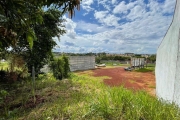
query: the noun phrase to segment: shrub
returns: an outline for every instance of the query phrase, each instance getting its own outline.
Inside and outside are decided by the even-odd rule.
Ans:
[[[62,59],[64,62],[63,68],[64,70],[63,77],[67,78],[68,76],[68,74],[70,70],[69,66],[69,62],[68,57],[67,58],[64,54],[62,57]]]
[[[69,69],[69,62],[67,57],[63,55],[63,56],[57,59],[53,59],[55,60],[51,62],[49,66],[51,71],[53,72],[53,76],[57,79],[63,80],[61,79],[63,78],[67,78],[68,77]]]

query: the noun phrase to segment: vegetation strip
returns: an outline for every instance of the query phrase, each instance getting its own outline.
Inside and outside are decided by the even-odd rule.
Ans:
[[[75,120],[96,119],[100,120],[107,119],[120,119],[124,120],[129,119],[137,120],[135,119],[148,120],[178,120],[180,117],[180,112],[178,107],[174,105],[163,102],[149,95],[145,92],[141,91],[135,93],[122,87],[108,87],[103,84],[103,79],[108,77],[94,77],[90,75],[84,74],[77,74],[71,74],[69,79],[58,81],[51,74],[45,75],[40,75],[36,83],[36,92],[35,90],[36,101],[34,104],[32,101],[32,95],[31,82],[29,81],[19,83],[14,86],[17,89],[11,89],[6,96],[3,101],[1,101],[0,113],[4,113],[0,117],[3,119],[25,119],[29,120],[34,119],[42,120],[47,119],[71,119]],[[30,106],[31,103],[35,106]],[[5,102],[6,104],[1,103]]]

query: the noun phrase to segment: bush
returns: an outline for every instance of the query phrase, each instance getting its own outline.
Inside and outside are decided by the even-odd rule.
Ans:
[[[98,65],[101,61],[101,58],[100,57],[96,57],[95,60],[95,61]]]
[[[70,70],[69,66],[69,62],[68,57],[67,57],[63,55],[62,58],[62,60],[64,61],[63,70],[64,68],[64,73],[63,74],[65,75],[63,75],[66,79],[68,76],[68,74]]]
[[[57,79],[63,80],[61,79],[69,77],[68,76],[69,70],[70,72],[69,66],[69,62],[67,57],[63,55],[63,56],[59,58],[54,60],[54,61],[51,62],[49,66],[51,71],[53,72],[53,76]]]

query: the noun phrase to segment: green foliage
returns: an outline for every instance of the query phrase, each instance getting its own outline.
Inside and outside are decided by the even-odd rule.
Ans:
[[[17,42],[19,41],[19,36],[26,34],[26,39],[22,39],[25,41],[23,42],[28,41],[29,43],[30,48],[32,48],[33,44],[33,42],[38,34],[37,34],[31,31],[33,31],[33,26],[38,24],[42,24],[43,22],[43,13],[42,9],[43,7],[50,8],[55,5],[56,10],[60,10],[63,14],[67,11],[68,11],[71,18],[75,14],[74,10],[76,7],[78,11],[80,8],[80,1],[78,0],[66,0],[62,1],[56,0],[39,0],[38,2],[33,0],[4,0],[0,2],[0,24],[1,22],[0,31],[0,51],[5,49],[11,46],[15,47]]]
[[[69,63],[68,57],[67,57],[64,55],[63,54],[62,59],[64,62],[63,68],[64,70],[63,77],[67,78],[69,74],[68,73],[70,72]]]
[[[146,120],[179,120],[180,116],[180,112],[178,107],[176,105],[167,103],[163,101],[157,99],[156,97],[148,95],[148,94],[142,91],[133,91],[125,89],[123,86],[119,87],[108,87],[103,84],[103,79],[107,79],[107,77],[93,77],[87,73],[82,74],[71,74],[70,80],[57,81],[51,74],[43,75],[38,75],[36,82],[36,88],[35,92],[36,102],[33,104],[31,90],[31,81],[24,81],[18,84],[18,88],[8,92],[7,102],[6,103],[8,109],[8,105],[11,111],[7,112],[10,115],[6,116],[4,108],[0,107],[0,118],[13,120],[16,119],[37,120],[56,119],[61,119],[84,120]]]
[[[97,64],[101,63],[101,58],[99,57],[95,57],[95,61]]]
[[[69,70],[70,72],[69,66],[69,62],[67,57],[63,55],[63,56],[57,59],[56,59],[50,63],[50,68],[52,71],[55,78],[58,79],[62,80],[63,78],[67,78],[68,76]]]
[[[6,99],[9,93],[5,90],[0,90],[0,106],[1,104],[4,110],[5,116],[8,116],[8,112],[9,110]]]
[[[171,119],[174,120],[178,120],[180,116],[180,112],[178,107],[176,105],[167,103],[147,94],[146,92],[141,91],[137,92],[125,89],[123,86],[119,87],[112,87],[112,88],[101,85],[98,83],[103,81],[98,81],[98,78],[94,78],[90,76],[86,75],[76,76],[76,75],[71,78],[77,82],[81,83],[82,90],[91,97],[86,100],[87,104],[84,103],[85,107],[81,107],[77,105],[77,109],[81,109],[83,116],[78,114],[77,115],[78,111],[72,111],[73,117],[74,118],[83,119],[98,119],[127,120],[167,120]],[[82,118],[80,117],[77,116],[82,116]]]
[[[147,60],[153,63],[155,63],[156,59],[156,55],[151,55],[151,56],[147,58]]]
[[[63,76],[63,71],[64,73],[63,69],[64,65],[63,67],[64,63],[64,62],[61,58],[56,60],[55,59],[52,63],[51,61],[50,68],[52,71],[55,78],[58,79],[62,80]]]
[[[28,77],[28,71],[26,65],[25,67],[25,63],[22,57],[23,56],[17,55],[13,54],[15,55],[10,55],[10,59],[8,61],[10,62],[6,62],[0,63],[0,70],[1,68],[0,73],[0,82],[5,83],[12,83],[18,80],[21,80],[27,77]]]
[[[115,60],[122,61],[126,61],[130,60],[130,57],[121,56],[111,55],[108,56],[104,54],[101,54],[99,55],[95,58],[99,61],[100,60]]]
[[[155,67],[155,64],[153,63],[149,63],[148,62],[147,67]]]
[[[87,113],[89,113],[86,117],[86,119],[91,119],[92,117],[90,116],[93,116],[93,118],[112,119],[119,119],[128,120],[126,119],[135,120],[165,120],[171,119],[175,120],[178,120],[179,115],[180,117],[179,111],[177,106],[168,104],[161,101],[159,101],[155,98],[148,95],[147,93],[143,92],[139,92],[135,94],[132,92],[123,88],[112,88],[110,89],[106,89],[105,91],[95,98],[95,100],[90,104],[89,109],[91,111]]]
[[[145,58],[141,56],[141,54],[135,54],[134,57],[137,58]]]
[[[8,94],[9,93],[5,90],[1,90],[0,93],[0,99],[5,99]]]
[[[31,43],[24,40],[27,36],[27,34],[23,34],[19,39],[21,40],[17,43],[17,45],[13,50],[14,53],[18,53],[22,55],[26,63],[29,72],[32,73],[32,66],[34,66],[36,75],[39,74],[41,68],[45,65],[53,58],[52,54],[52,50],[56,43],[53,39],[53,37],[61,37],[59,36],[65,33],[65,31],[60,29],[59,27],[63,28],[62,22],[65,21],[60,17],[62,17],[62,13],[60,11],[53,9],[49,9],[48,11],[44,12],[42,16],[44,21],[43,22],[42,24],[38,24],[34,25],[33,26],[34,31],[31,32],[29,38],[34,40],[35,39],[33,35],[31,33],[35,32],[36,35],[37,33],[36,40],[31,44]],[[32,45],[33,43],[34,43],[33,48]],[[30,45],[31,47],[28,46]],[[32,49],[31,48],[32,46]]]
[[[31,29],[30,28],[26,34],[26,38],[29,44],[30,48],[31,50],[33,46],[33,41],[37,39],[33,30]]]

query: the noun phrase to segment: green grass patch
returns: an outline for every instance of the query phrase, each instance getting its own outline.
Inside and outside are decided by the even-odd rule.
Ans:
[[[149,63],[148,62],[147,67],[155,67],[155,64],[153,63]]]
[[[7,62],[0,62],[0,70],[7,70],[9,67],[9,63]]]
[[[141,68],[134,71],[138,72],[153,72],[155,70],[152,68]]]
[[[47,119],[55,120],[67,119],[76,120],[179,120],[180,116],[180,112],[178,107],[174,105],[166,103],[153,97],[142,91],[138,92],[134,92],[130,90],[126,89],[122,87],[108,87],[103,84],[103,79],[108,77],[94,77],[90,75],[86,74],[77,74],[71,74],[70,78],[65,80],[60,81],[55,79],[52,74],[44,75],[39,76],[36,80],[36,87],[35,91],[36,101],[34,105],[32,97],[32,92],[31,81],[27,81],[21,82],[17,84],[12,88],[8,90],[8,94],[7,98],[6,105],[0,103],[0,118],[4,119],[17,120],[21,119],[32,120],[49,120]],[[5,108],[7,112],[5,114]]]

